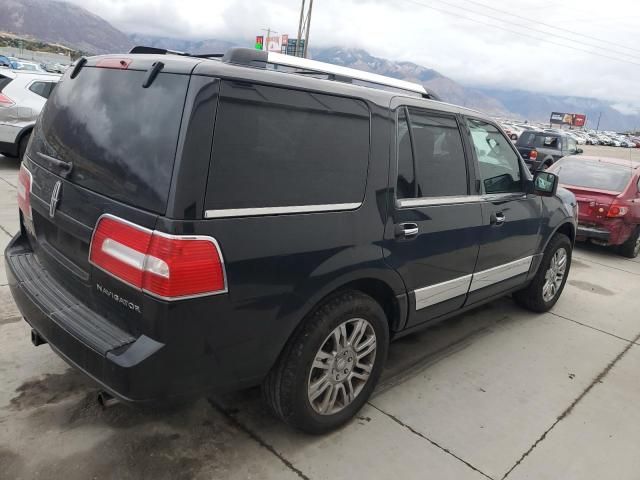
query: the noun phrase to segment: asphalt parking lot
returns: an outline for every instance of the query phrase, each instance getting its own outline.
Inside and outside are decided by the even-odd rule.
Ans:
[[[164,410],[138,410],[119,405],[104,411],[97,406],[95,386],[60,360],[46,345],[35,349],[30,342],[28,328],[11,300],[2,259],[0,271],[0,479],[242,479],[359,479],[364,478],[497,479],[640,479],[640,408],[640,317],[640,259],[627,260],[601,247],[577,246],[568,283],[561,299],[550,314],[536,315],[520,310],[508,297],[392,344],[386,371],[375,395],[354,421],[341,430],[323,437],[312,437],[292,431],[265,413],[258,388],[196,401],[188,405]],[[16,199],[17,161],[0,156],[0,244],[4,248],[18,227]],[[633,155],[640,160],[640,150],[603,147],[584,147],[587,154]]]

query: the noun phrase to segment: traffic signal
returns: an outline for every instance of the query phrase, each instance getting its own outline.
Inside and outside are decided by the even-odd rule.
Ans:
[[[264,37],[262,36],[256,36],[256,40],[255,47],[256,50],[264,50]]]

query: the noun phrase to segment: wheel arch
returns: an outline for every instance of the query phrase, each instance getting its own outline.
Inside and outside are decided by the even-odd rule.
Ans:
[[[561,233],[567,236],[570,240],[572,247],[575,243],[576,233],[576,227],[571,221],[567,219],[566,221],[559,224],[551,233],[546,240],[544,246],[541,253],[545,253],[543,252],[546,251],[548,245],[551,240],[557,233]]]
[[[386,267],[381,269],[361,269],[342,275],[320,288],[311,285],[291,297],[292,301],[282,306],[278,315],[280,319],[289,325],[285,333],[279,340],[278,353],[274,359],[274,364],[285,349],[288,343],[295,335],[303,325],[305,318],[330,298],[348,290],[357,290],[373,298],[383,309],[387,317],[390,336],[395,331],[402,329],[406,321],[408,309],[408,299],[404,285],[398,273]]]

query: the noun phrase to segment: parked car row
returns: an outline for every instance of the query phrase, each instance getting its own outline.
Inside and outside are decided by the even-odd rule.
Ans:
[[[574,139],[578,145],[600,145],[631,148],[640,148],[640,137],[629,135],[620,134],[610,131],[598,132],[594,130],[578,129],[569,129],[551,128],[540,125],[536,125],[525,123],[518,123],[506,120],[500,122],[502,128],[512,141],[517,142],[524,132],[543,132],[562,135],[566,135]]]
[[[9,68],[13,70],[23,70],[35,72],[64,73],[69,66],[58,62],[42,62],[40,63],[19,59],[15,57],[0,55],[0,67]]]

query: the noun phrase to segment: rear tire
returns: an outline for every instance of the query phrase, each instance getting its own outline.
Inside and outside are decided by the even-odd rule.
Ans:
[[[527,287],[517,292],[512,295],[518,304],[529,310],[540,313],[546,312],[552,308],[558,300],[564,288],[570,270],[572,251],[572,244],[567,236],[557,232],[549,242],[535,276]],[[560,271],[563,272],[560,278]]]
[[[388,323],[383,309],[374,299],[358,291],[345,291],[331,297],[309,314],[287,344],[279,359],[263,383],[263,398],[274,414],[288,424],[307,433],[320,434],[335,429],[349,421],[368,400],[379,378],[386,360],[389,340]]]
[[[29,132],[22,136],[22,137],[19,142],[18,149],[18,158],[21,162],[23,160],[27,147],[29,140],[31,136],[31,132]]]
[[[619,254],[628,258],[637,258],[640,253],[640,227],[637,227],[635,231],[627,240],[627,241],[619,246],[618,249]]]

